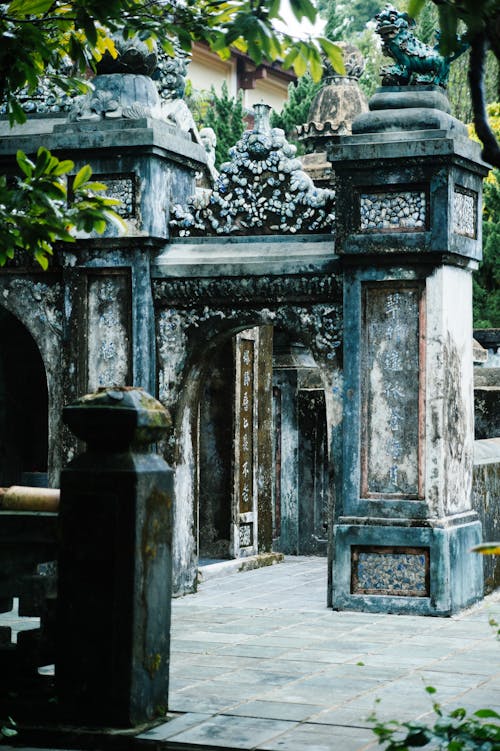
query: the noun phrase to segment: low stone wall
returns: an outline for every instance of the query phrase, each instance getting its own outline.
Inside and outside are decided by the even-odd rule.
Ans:
[[[498,541],[500,537],[500,438],[475,441],[475,458],[473,476],[473,496],[472,501],[473,507],[478,513],[483,526],[483,540],[488,541]],[[484,571],[485,593],[489,593],[500,585],[500,556],[484,556]]]

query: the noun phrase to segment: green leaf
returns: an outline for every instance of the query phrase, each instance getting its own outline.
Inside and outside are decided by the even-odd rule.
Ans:
[[[70,160],[65,160],[59,162],[56,167],[52,171],[53,176],[58,176],[69,173],[74,168],[74,162]]]
[[[310,0],[290,0],[290,6],[296,18],[300,21],[304,16],[312,23],[316,22],[317,13],[316,9]]]
[[[304,75],[307,69],[307,60],[302,53],[299,53],[293,64],[294,70],[297,76],[300,77]]]
[[[299,54],[299,49],[296,47],[292,47],[288,52],[285,57],[282,64],[283,68],[287,69],[293,64]]]
[[[12,0],[8,7],[7,14],[16,16],[33,15],[42,15],[48,11],[53,4],[53,0]]]
[[[30,178],[32,177],[34,166],[33,162],[29,159],[23,151],[18,150],[16,156],[17,163],[19,167],[26,176]]]
[[[500,714],[491,709],[481,709],[474,712],[474,716],[476,716],[483,719],[484,718],[492,718],[499,719],[500,721]]]
[[[34,256],[35,260],[39,263],[43,270],[47,270],[48,268],[49,262],[47,257],[45,253],[45,251],[38,249],[34,251]],[[4,730],[1,731],[4,732]]]
[[[322,61],[318,52],[314,47],[309,47],[309,65],[312,77],[314,81],[320,81],[322,76],[323,70]]]
[[[412,18],[416,18],[426,4],[426,0],[409,0],[408,7],[408,11],[407,9],[408,15]]]
[[[26,114],[21,106],[18,102],[13,96],[9,96],[8,101],[8,107],[9,121],[11,126],[15,122],[22,124],[26,121],[27,117]]]
[[[12,737],[17,736],[18,732],[15,728],[11,728],[5,726],[1,728],[1,732],[3,736],[8,737]],[[47,265],[48,267],[48,262]]]
[[[337,73],[344,76],[346,73],[341,48],[330,40],[324,37],[319,37],[317,40]]]
[[[88,181],[92,174],[92,168],[88,165],[84,165],[79,171],[73,180],[72,187],[75,192],[87,181]]]
[[[426,692],[431,695],[436,693],[436,689],[432,686],[426,686],[425,689]]]
[[[472,552],[479,553],[485,555],[495,555],[500,554],[500,542],[486,542],[475,546],[469,551]]]
[[[34,176],[39,177],[45,173],[50,163],[52,157],[49,151],[44,147],[40,147],[37,153],[37,157],[35,165]]]

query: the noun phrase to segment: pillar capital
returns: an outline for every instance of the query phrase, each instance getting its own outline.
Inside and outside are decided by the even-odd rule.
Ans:
[[[481,183],[489,168],[481,159],[479,145],[469,139],[466,126],[450,115],[448,101],[443,90],[435,86],[403,86],[397,87],[381,87],[369,102],[369,112],[360,114],[353,123],[351,136],[332,137],[328,149],[328,158],[333,164],[337,178],[337,223],[336,232],[337,252],[345,256],[401,254],[434,257],[437,262],[444,254],[452,264],[481,260]]]

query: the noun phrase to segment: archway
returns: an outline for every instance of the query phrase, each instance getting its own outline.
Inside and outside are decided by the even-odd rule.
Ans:
[[[48,394],[46,374],[41,356],[34,339],[22,323],[11,313],[0,307],[0,327],[2,346],[0,350],[0,486],[16,484],[46,484],[48,455]]]
[[[212,351],[199,394],[198,423],[197,497],[198,559],[200,566],[226,559],[273,551],[296,555],[327,555],[328,499],[328,456],[325,393],[320,370],[309,350],[281,329],[268,326],[233,332]]]

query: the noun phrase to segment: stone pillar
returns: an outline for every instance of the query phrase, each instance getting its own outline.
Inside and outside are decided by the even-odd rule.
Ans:
[[[341,507],[337,509],[333,579],[333,607],[446,616],[482,597],[481,562],[467,550],[481,539],[481,526],[471,506],[473,455],[472,330],[471,274],[481,257],[481,181],[488,168],[480,161],[478,145],[468,140],[466,127],[450,116],[446,96],[437,86],[380,88],[370,102],[370,111],[353,122],[353,135],[340,137],[330,145],[329,155],[337,176],[337,246],[344,264],[345,376],[344,415],[344,481]]]
[[[150,444],[161,439],[170,423],[168,412],[142,389],[104,388],[80,399],[64,410],[64,421],[76,435],[87,443],[87,451],[76,457],[61,475],[61,489],[56,678],[62,718],[85,725],[133,726],[166,711],[168,693],[171,580],[172,488],[171,471],[160,456],[149,451]]]

